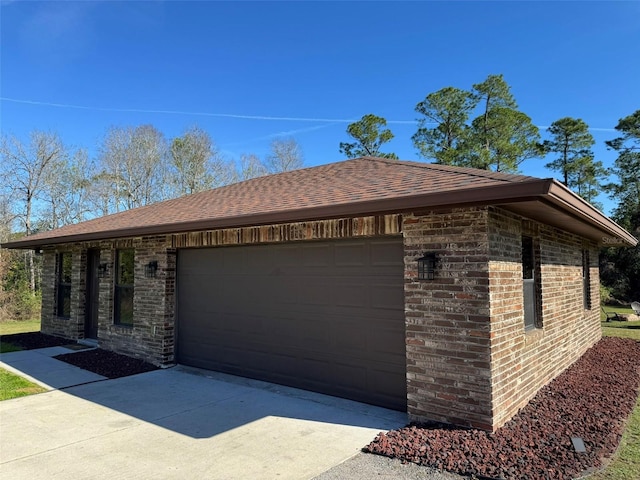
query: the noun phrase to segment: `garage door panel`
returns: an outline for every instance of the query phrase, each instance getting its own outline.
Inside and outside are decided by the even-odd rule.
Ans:
[[[288,267],[294,267],[298,268],[302,261],[302,250],[295,244],[286,244],[282,245],[278,245],[272,246],[273,250],[272,257],[274,259],[274,263],[284,269]]]
[[[398,263],[398,254],[401,253],[401,259],[403,259],[402,246],[399,247],[398,242],[392,239],[386,239],[388,240],[383,240],[370,245],[370,264],[375,267],[375,266],[384,267],[384,266],[397,267]]]
[[[370,286],[371,296],[371,306],[375,309],[386,309],[393,310],[404,309],[404,289],[396,284],[376,282]]]
[[[302,265],[305,267],[325,267],[330,266],[333,262],[333,251],[330,244],[318,243],[316,244],[310,244],[306,246],[307,248],[302,249]]]
[[[364,366],[342,363],[336,363],[332,371],[335,380],[335,384],[340,387],[345,391],[352,391],[363,390],[367,388],[367,370]]]
[[[351,242],[347,244],[336,245],[335,252],[335,264],[337,267],[352,266],[361,266],[366,265],[368,258],[368,248],[367,250],[368,243],[362,242]]]
[[[405,353],[402,240],[385,238],[327,242],[180,250],[178,254],[178,319],[177,350],[178,360],[182,363],[309,389],[398,409],[406,409]]]
[[[335,335],[335,351],[341,357],[354,359],[358,358],[367,359],[368,347],[366,335],[362,330],[362,325],[352,323],[348,324],[345,322],[340,325],[339,334]]]
[[[334,302],[336,306],[366,308],[369,303],[369,290],[366,286],[359,282],[355,282],[351,279],[344,279],[339,277],[335,279],[334,290]]]
[[[331,278],[324,278],[306,277],[301,283],[301,288],[304,289],[303,298],[303,304],[317,306],[328,306],[334,303],[331,285]]]

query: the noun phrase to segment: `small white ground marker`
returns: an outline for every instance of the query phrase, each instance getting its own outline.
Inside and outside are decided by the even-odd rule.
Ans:
[[[571,437],[572,442],[575,450],[579,453],[585,453],[586,449],[583,441],[582,438],[578,437]]]

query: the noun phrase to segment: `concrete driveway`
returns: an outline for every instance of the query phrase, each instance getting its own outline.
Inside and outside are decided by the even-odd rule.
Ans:
[[[88,478],[95,479],[199,478],[216,479],[309,479],[326,471],[352,457],[380,431],[400,427],[406,423],[406,414],[304,391],[207,371],[179,366],[173,368],[112,380],[95,379],[92,383],[52,390],[42,394],[0,402],[0,477],[16,479]],[[2,362],[11,365],[14,354],[3,354]],[[36,379],[45,373],[31,370],[30,376]],[[29,355],[17,351],[26,363]],[[13,369],[20,369],[13,360]]]

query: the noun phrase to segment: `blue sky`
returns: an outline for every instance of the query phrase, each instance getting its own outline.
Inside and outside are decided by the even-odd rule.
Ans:
[[[243,153],[267,154],[270,142],[279,136],[293,136],[303,148],[307,166],[342,160],[338,143],[349,140],[345,132],[347,124],[370,112],[385,118],[396,136],[387,149],[408,160],[419,160],[409,137],[416,131],[414,106],[430,93],[448,85],[468,89],[491,74],[503,73],[520,107],[541,128],[564,116],[580,117],[589,124],[596,141],[596,158],[609,167],[617,156],[604,148],[604,141],[614,137],[616,121],[640,108],[640,2],[549,2],[204,2],[109,2],[5,1],[1,2],[0,121],[2,132],[26,139],[32,129],[56,131],[70,146],[86,147],[93,155],[109,126],[152,124],[171,139],[195,124],[206,130],[228,158],[237,158]],[[548,178],[555,175],[543,167],[550,159],[530,159],[520,167],[525,174]],[[608,214],[613,204],[601,198]]]

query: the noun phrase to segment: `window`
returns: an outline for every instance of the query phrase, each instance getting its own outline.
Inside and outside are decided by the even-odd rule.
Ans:
[[[116,268],[115,283],[114,306],[114,320],[116,324],[129,326],[133,326],[133,309],[134,287],[134,249],[124,249],[116,251]]]
[[[589,250],[582,250],[582,266],[583,288],[583,301],[584,309],[589,310],[592,308],[591,299],[591,288],[590,269],[590,265]]]
[[[538,324],[537,305],[538,291],[537,293],[536,263],[533,238],[529,236],[522,236],[522,260],[523,282],[524,318],[525,329],[528,330],[536,328]]]
[[[58,254],[57,259],[57,294],[56,313],[59,317],[70,318],[71,314],[71,282],[72,260],[72,256],[70,252],[66,252]]]

